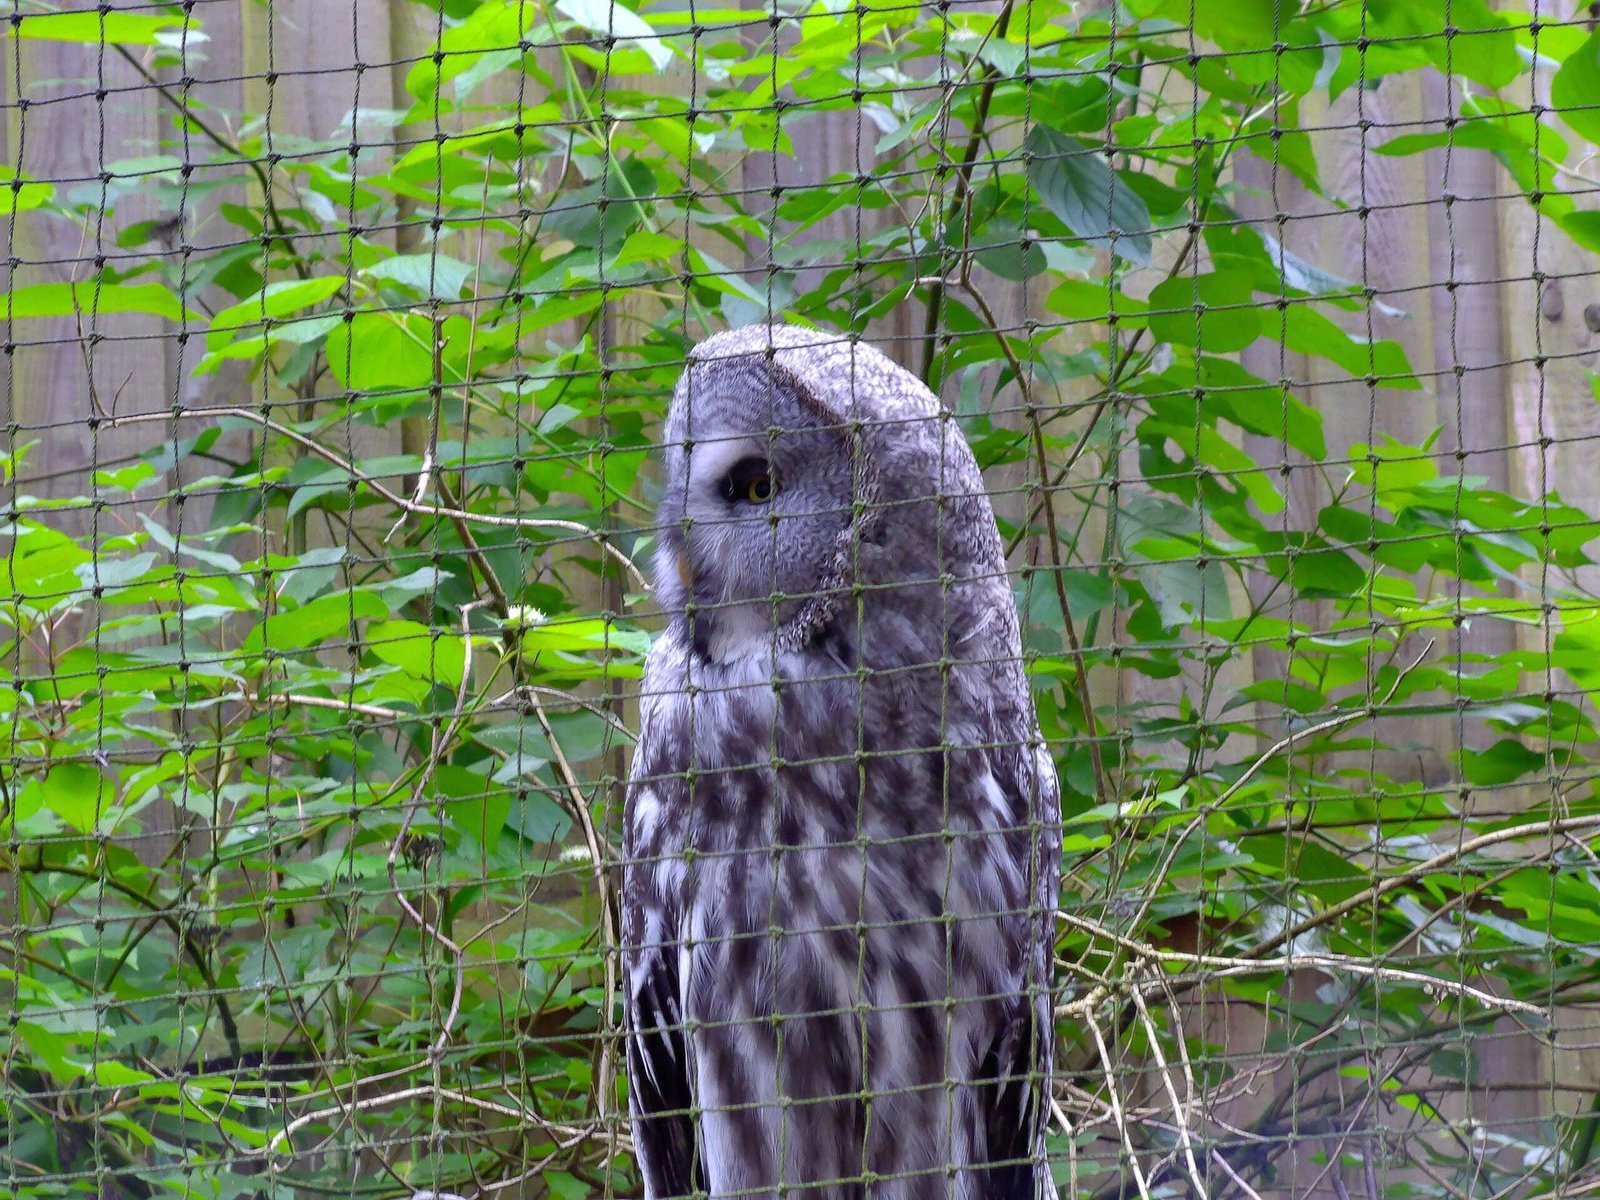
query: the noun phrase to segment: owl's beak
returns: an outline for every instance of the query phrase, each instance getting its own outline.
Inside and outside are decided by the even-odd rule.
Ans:
[[[693,591],[693,573],[687,557],[686,551],[680,550],[676,556],[677,573],[681,583],[686,591]]]

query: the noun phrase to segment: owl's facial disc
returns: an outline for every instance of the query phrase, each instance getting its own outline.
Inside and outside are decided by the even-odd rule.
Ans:
[[[667,475],[658,552],[658,590],[665,605],[687,616],[691,640],[699,655],[718,662],[769,655],[777,644],[790,648],[821,630],[812,614],[827,608],[826,596],[841,588],[840,551],[855,515],[854,435],[810,391],[774,367],[768,354],[692,360],[675,392],[665,431]]]
[[[769,653],[780,630],[823,585],[837,539],[850,520],[850,466],[837,434],[767,415],[739,413],[745,421],[721,420],[714,434],[704,433],[685,448],[672,498],[674,535],[665,543],[684,603],[693,605],[691,619],[695,644],[702,654],[716,662]]]
[[[707,657],[721,662],[756,653],[769,646],[778,621],[771,595],[782,586],[775,573],[777,529],[777,475],[767,438],[746,435],[696,442],[687,452],[687,479],[683,497],[684,536],[679,544],[677,568],[687,599],[694,603],[693,620],[696,643]]]

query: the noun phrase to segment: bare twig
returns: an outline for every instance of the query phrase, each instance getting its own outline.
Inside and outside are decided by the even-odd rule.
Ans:
[[[289,257],[299,278],[308,278],[312,273],[311,265],[296,250],[291,233],[278,208],[273,193],[271,178],[261,158],[249,155],[231,138],[205,121],[185,99],[174,95],[170,87],[123,45],[114,44],[110,47],[131,66],[151,88],[179,113],[184,122],[191,125],[216,146],[253,174],[262,192],[264,212],[275,237]]]
[[[1238,1174],[1219,1151],[1213,1149],[1210,1154],[1211,1159],[1226,1176],[1251,1200],[1262,1200],[1261,1196]]]
[[[1400,671],[1383,698],[1377,704],[1364,707],[1290,733],[1276,743],[1260,756],[1213,802],[1215,807],[1221,807],[1236,794],[1270,761],[1299,742],[1337,730],[1360,720],[1375,717],[1380,709],[1391,701],[1404,681],[1421,663],[1433,649],[1434,643],[1431,639],[1412,662]]]
[[[1097,1049],[1108,1091],[1108,1099],[1115,1121],[1115,1125],[1141,1200],[1151,1200],[1149,1188],[1130,1135],[1130,1124],[1124,1114],[1121,1101],[1113,1075],[1109,1050],[1097,1020],[1089,1013],[1085,1018]]]
[[[432,719],[430,714],[393,708],[334,697],[324,697],[292,692],[241,692],[224,695],[223,699],[236,699],[258,705],[276,704],[295,707],[305,707],[357,714],[375,719],[400,723],[416,722]],[[614,732],[627,736],[629,732],[615,716],[580,696],[554,688],[523,683],[505,693],[474,706],[473,712],[479,713],[521,708],[527,701],[527,693],[537,693],[549,703],[580,708],[608,724]]]
[[[1411,983],[1435,992],[1453,995],[1492,1008],[1543,1018],[1549,1016],[1545,1009],[1529,1003],[1489,993],[1465,984],[1418,972],[1326,953],[1299,953],[1271,958],[1218,956],[1163,949],[1119,933],[1074,914],[1058,911],[1057,918],[1063,923],[1112,942],[1143,961],[1195,969],[1195,977],[1166,975],[1158,979],[1165,988],[1225,977],[1302,970],[1318,970],[1333,974],[1352,974]],[[1114,990],[1127,990],[1136,1004],[1142,1004],[1141,993],[1150,984],[1137,978],[1091,991],[1085,998],[1058,1007],[1057,1015],[1074,1015],[1099,1006]]]
[[[987,62],[967,143],[960,161],[956,166],[951,206],[939,219],[939,233],[958,223],[965,224],[964,216],[971,197],[971,176],[987,132],[987,122],[996,86],[1001,78],[1001,71]],[[944,293],[943,282],[935,282],[930,289],[925,319],[920,377],[926,382],[930,378],[936,353],[936,336],[941,315]],[[985,44],[991,37],[1002,38],[1006,36],[1014,7],[1014,0],[1005,0],[989,33],[985,34]],[[965,258],[967,252],[964,247],[961,252]]]
[[[595,1084],[597,1120],[604,1121],[607,1115],[615,1066],[612,1022],[618,987],[615,947],[619,929],[609,867],[609,856],[596,828],[586,800],[546,714],[543,704],[537,693],[529,693],[529,704],[551,749],[555,766],[568,795],[568,809],[580,826],[589,852],[597,895],[601,905],[600,922],[603,945],[604,999],[600,1014],[600,1065]]]
[[[437,942],[453,957],[453,979],[451,1000],[431,1051],[433,1057],[441,1054],[450,1037],[460,1007],[464,982],[464,949],[412,905],[398,879],[398,862],[404,850],[410,828],[421,805],[429,783],[454,739],[456,731],[466,715],[466,697],[472,674],[473,641],[470,630],[470,613],[483,603],[475,600],[462,606],[463,665],[454,711],[448,723],[434,725],[429,759],[414,787],[412,801],[406,805],[400,825],[392,839],[386,863],[389,880],[396,900],[423,932]]]
[[[547,529],[570,532],[591,540],[626,569],[639,591],[650,591],[649,584],[632,559],[602,534],[578,522],[562,519],[475,513],[451,506],[419,504],[397,493],[315,439],[248,408],[227,406],[196,408],[183,408],[165,412],[118,415],[108,413],[97,418],[97,424],[105,427],[192,419],[213,419],[226,416],[251,422],[289,439],[313,455],[348,473],[352,480],[359,482],[388,504],[410,515],[442,518],[474,525],[513,528]]]
[[[1170,1103],[1179,1143],[1190,1180],[1198,1196],[1206,1196],[1207,1189],[1194,1155],[1194,1147],[1189,1126],[1189,1107],[1180,1100],[1173,1082],[1160,1037],[1142,994],[1142,989],[1136,986],[1132,990],[1132,998],[1146,1031],[1149,1050],[1156,1063],[1157,1072]],[[1181,1032],[1178,1041],[1182,1044]]]
[[[451,1089],[426,1084],[370,1096],[351,1096],[339,1104],[303,1114],[290,1121],[272,1137],[266,1148],[267,1155],[278,1155],[299,1131],[315,1123],[363,1111],[386,1107],[414,1099],[426,1097],[449,1101],[500,1115],[512,1120],[539,1128],[555,1139],[566,1139],[569,1147],[593,1136],[598,1122],[585,1126],[571,1126],[551,1122],[530,1109],[510,1106]],[[367,1085],[366,1079],[350,1084],[351,1088]]]
[[[995,312],[971,278],[971,259],[964,257],[958,280],[977,305],[1006,357],[1024,401],[1040,476],[1038,497],[1047,521],[1051,575],[1075,672],[1078,697],[1082,710],[1096,789],[1096,802],[1102,804],[1108,802],[1109,792],[1099,742],[1099,736],[1085,660],[1066,593],[1060,534],[1049,476],[1049,462],[1030,378],[999,326]]]
[[[1407,870],[1380,880],[1369,888],[1291,926],[1246,951],[1241,957],[1252,960],[1266,957],[1272,951],[1314,929],[1335,921],[1352,911],[1374,902],[1466,856],[1502,843],[1543,835],[1555,835],[1588,830],[1600,830],[1600,814],[1531,822],[1489,832],[1464,841]]]

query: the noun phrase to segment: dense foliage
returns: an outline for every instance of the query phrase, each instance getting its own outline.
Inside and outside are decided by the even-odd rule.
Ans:
[[[231,408],[171,409],[167,398],[94,397],[101,429],[146,427],[148,454],[95,472],[70,502],[29,495],[26,441],[7,447],[0,667],[0,1011],[5,1012],[0,1187],[13,1196],[387,1195],[500,1181],[559,1198],[633,1189],[618,1062],[610,887],[630,700],[651,635],[649,448],[685,349],[703,334],[773,313],[872,335],[917,312],[895,351],[950,400],[994,485],[1027,623],[1028,666],[1065,791],[1059,1178],[1072,1195],[1253,1194],[1286,1177],[1353,1172],[1369,1194],[1554,1195],[1597,1182],[1595,1113],[1545,1104],[1513,1129],[1463,1104],[1488,1039],[1597,1003],[1600,808],[1589,776],[1600,610],[1580,579],[1595,521],[1555,495],[1504,495],[1425,443],[1332,444],[1314,396],[1246,368],[1246,348],[1280,346],[1382,400],[1434,388],[1397,343],[1367,336],[1383,296],[1285,249],[1284,222],[1235,173],[1248,154],[1333,206],[1315,127],[1388,76],[1446,71],[1459,110],[1449,127],[1360,134],[1383,155],[1448,146],[1492,152],[1558,236],[1600,250],[1600,219],[1579,206],[1584,140],[1600,140],[1600,34],[1479,1],[1126,0],[1121,6],[780,3],[776,16],[659,1],[428,0],[422,22],[437,42],[410,67],[394,110],[361,111],[325,141],[269,144],[261,113],[220,113],[191,98],[185,77],[206,74],[205,5],[13,16],[6,38],[79,41],[162,86],[163,144],[89,188],[11,173],[8,216],[112,231],[126,255],[5,294],[8,331],[45,317],[148,313],[168,321],[186,372],[248,369],[251,390]],[[873,169],[780,188],[755,155],[785,155],[807,119],[860,111]],[[118,220],[118,206],[145,197],[211,214],[179,253],[156,253],[156,223]],[[1448,781],[1415,778],[1402,714],[1449,731]],[[1285,502],[1292,471],[1318,480],[1310,516]],[[57,518],[92,505],[104,516],[83,536]]]

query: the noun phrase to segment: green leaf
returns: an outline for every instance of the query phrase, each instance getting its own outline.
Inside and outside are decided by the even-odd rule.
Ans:
[[[658,71],[666,68],[673,59],[672,51],[656,36],[653,30],[638,14],[614,0],[557,0],[556,8],[580,26],[603,37],[616,38],[623,49],[630,45],[643,50]]]
[[[55,283],[28,285],[3,294],[4,316],[15,319],[74,316],[81,315],[88,320],[99,315],[117,313],[143,313],[159,316],[171,321],[203,323],[205,319],[202,315],[183,306],[168,288],[159,284],[123,284],[86,281],[75,283]]]
[[[1596,31],[1571,53],[1551,81],[1550,90],[1551,105],[1568,127],[1588,142],[1600,144],[1600,31]]]
[[[1074,137],[1037,125],[1027,136],[1028,176],[1044,205],[1077,237],[1091,243],[1108,242],[1119,255],[1142,265],[1149,265],[1152,247],[1150,214],[1144,202],[1113,171],[1101,146],[1090,146]]]
[[[1227,221],[1207,225],[1205,239],[1216,268],[1243,271],[1250,275],[1257,290],[1273,295],[1282,292],[1322,297],[1354,304],[1362,290],[1357,283],[1287,251],[1277,238],[1254,226],[1225,204],[1214,202],[1213,211]],[[1373,306],[1389,316],[1403,316],[1402,311],[1384,302],[1373,300]]]
[[[1403,347],[1397,342],[1385,340],[1372,341],[1347,333],[1328,317],[1305,303],[1291,303],[1284,310],[1281,330],[1274,321],[1263,322],[1267,335],[1279,338],[1288,349],[1314,356],[1329,359],[1355,379],[1371,379],[1376,387],[1419,391],[1421,385],[1413,373]]]
[[[1384,433],[1377,444],[1353,443],[1349,451],[1351,476],[1354,481],[1374,488],[1381,503],[1397,511],[1411,501],[1410,491],[1438,478],[1438,469],[1428,445],[1416,446],[1400,443]]]
[[[1589,951],[1600,941],[1600,898],[1591,872],[1554,872],[1530,869],[1513,875],[1504,882],[1504,903],[1524,912],[1532,925],[1549,929],[1553,935],[1568,943],[1582,946]]]
[[[650,636],[642,631],[622,628],[612,622],[596,618],[550,619],[530,610],[522,614],[514,613],[508,627],[515,629],[525,650],[534,651],[544,649],[571,652],[605,650],[622,651],[637,655],[647,654],[650,644]]]
[[[1202,567],[1194,560],[1195,548],[1188,543],[1144,538],[1133,548],[1137,553],[1156,558],[1170,555],[1175,561],[1135,564],[1134,571],[1156,603],[1163,625],[1170,629],[1185,626],[1204,615],[1207,621],[1231,616],[1232,606],[1226,571],[1214,562]]]
[[[1260,379],[1233,360],[1206,356],[1198,362],[1199,381],[1204,390],[1205,404],[1223,418],[1249,432],[1286,441],[1289,446],[1314,460],[1324,459],[1327,454],[1322,414],[1304,403],[1280,386]]]
[[[1328,698],[1320,691],[1289,678],[1279,679],[1265,679],[1238,689],[1237,696],[1240,701],[1259,701],[1278,709],[1286,707],[1300,714],[1321,714],[1328,706]]]
[[[1112,604],[1115,597],[1115,586],[1112,580],[1104,576],[1081,570],[1063,569],[1061,573],[1069,607],[1079,620]],[[1032,585],[1041,589],[1046,587],[1046,577],[1042,576]]]
[[[508,788],[490,783],[480,776],[446,766],[440,769],[436,781],[454,797],[443,807],[448,822],[478,846],[493,846],[511,814],[514,794]]]
[[[328,334],[326,349],[329,365],[341,385],[349,390],[365,393],[426,390],[434,381],[434,365],[429,327],[421,318],[408,319],[388,312],[358,312],[341,328]]]
[[[23,601],[49,601],[66,593],[76,593],[81,587],[81,580],[76,573],[77,568],[91,561],[93,556],[86,550],[63,537],[62,544],[49,545],[28,553],[0,558],[0,587],[9,595]]]
[[[480,56],[494,48],[516,47],[536,12],[527,4],[505,0],[485,0],[459,24],[445,28],[435,47],[439,55],[422,57],[408,73],[405,82],[407,93],[421,101],[435,95],[442,84],[474,69],[480,61]]]
[[[1002,279],[1017,281],[1045,276],[1048,269],[1047,261],[1041,247],[1029,239],[1028,231],[1013,221],[997,218],[972,228],[969,244],[980,266]]]
[[[141,461],[128,467],[117,470],[96,470],[92,475],[97,486],[123,491],[131,495],[143,483],[155,478],[157,472],[149,462]]]
[[[1342,542],[1358,551],[1367,551],[1375,561],[1407,571],[1419,570],[1430,562],[1446,568],[1454,564],[1455,552],[1453,540],[1443,534],[1436,538],[1421,537],[1383,520],[1374,518],[1362,508],[1350,505],[1328,505],[1318,515],[1318,525],[1333,541]]]
[[[1308,595],[1340,599],[1359,594],[1367,582],[1367,572],[1351,555],[1332,546],[1319,535],[1298,533],[1286,535],[1275,533],[1262,535],[1259,540],[1260,551],[1267,556],[1267,568],[1290,580],[1295,588]]]
[[[80,1086],[84,1076],[84,1065],[82,1061],[70,1056],[74,1050],[82,1049],[82,1041],[47,1028],[38,1020],[18,1019],[13,1028],[18,1045],[25,1048],[31,1054],[25,1060],[42,1068],[63,1085]],[[54,1011],[58,1011],[67,1006],[58,1004]],[[36,1010],[31,1013],[37,1018],[41,1014]],[[19,1019],[28,1009],[18,1013]]]
[[[348,468],[331,464],[322,459],[309,457],[299,458],[278,482],[283,489],[291,490],[284,514],[287,519],[292,519],[308,508],[325,507],[330,511],[349,510],[353,503],[350,485],[353,478]]]
[[[1075,76],[1049,84],[1039,80],[1034,87],[1032,116],[1036,123],[1060,131],[1088,133],[1104,130],[1110,108],[1110,87],[1104,74],[1096,73]]]
[[[78,566],[75,572],[85,589],[100,587],[106,594],[106,599],[115,601],[117,591],[145,578],[158,557],[153,553],[146,552],[126,558],[117,558],[97,556],[91,561]]]
[[[301,280],[278,281],[267,285],[258,293],[219,311],[212,319],[207,338],[208,350],[215,351],[225,346],[244,331],[258,329],[267,319],[278,319],[316,304],[334,295],[346,284],[342,276],[325,276]]]
[[[76,13],[35,13],[18,15],[7,24],[6,33],[17,38],[74,42],[89,45],[160,45],[169,41],[172,33],[182,29],[185,23],[183,17],[134,15],[111,12],[80,12]],[[191,36],[199,39],[198,31],[191,25]]]
[[[1211,353],[1226,353],[1244,349],[1261,335],[1260,307],[1253,302],[1253,289],[1249,277],[1242,272],[1221,271],[1190,277],[1181,275],[1164,281],[1151,290],[1149,298],[1149,324],[1153,335],[1166,342],[1197,347]]]
[[[254,627],[243,640],[240,649],[245,655],[258,655],[268,648],[281,654],[313,648],[330,638],[341,635],[353,640],[358,636],[357,622],[363,619],[376,619],[388,616],[388,607],[375,592],[348,590],[320,597],[303,606],[274,613]]]
[[[151,1073],[131,1067],[123,1063],[112,1061],[95,1061],[89,1065],[88,1073],[99,1085],[112,1088],[134,1086],[154,1081],[158,1077]]]
[[[557,1171],[544,1172],[543,1180],[556,1200],[589,1200],[591,1190],[588,1184],[565,1172]]]
[[[1568,155],[1567,145],[1553,125],[1530,112],[1525,106],[1504,101],[1490,95],[1468,95],[1461,99],[1461,121],[1449,130],[1400,136],[1375,148],[1382,154],[1412,154],[1438,146],[1484,149],[1496,156],[1526,193],[1539,195],[1539,212],[1549,218],[1558,219],[1575,209],[1573,197],[1560,190],[1560,165]]]
[[[1461,757],[1463,774],[1468,781],[1479,786],[1492,786],[1508,783],[1542,769],[1545,765],[1545,756],[1530,749],[1517,740],[1507,738],[1482,751],[1464,750]]]
[[[608,265],[608,270],[616,270],[638,264],[668,264],[676,260],[684,252],[685,244],[683,237],[642,229],[631,233]]]
[[[436,682],[453,689],[459,688],[463,678],[466,646],[463,638],[407,620],[393,620],[370,625],[365,638],[374,655],[382,661],[399,667],[412,678],[431,683]]]
[[[1558,219],[1557,224],[1577,245],[1588,251],[1600,253],[1600,211],[1587,210],[1570,213]]]
[[[364,274],[370,277],[395,282],[411,288],[425,296],[452,301],[460,300],[462,291],[475,273],[474,265],[437,252],[405,255],[396,255],[381,260],[364,269]]]
[[[1136,0],[1129,6],[1139,15],[1160,15],[1184,28],[1190,27],[1204,39],[1234,53],[1218,60],[1207,54],[1202,65],[1220,65],[1243,86],[1271,84],[1294,96],[1312,87],[1324,53],[1311,27],[1296,18],[1299,6],[1284,0]]]
[[[8,216],[38,208],[50,202],[54,195],[54,189],[51,184],[28,180],[9,166],[0,165],[0,216]]]
[[[87,833],[96,828],[104,806],[115,794],[99,770],[88,764],[67,762],[50,765],[43,776],[30,779],[20,789],[16,798],[16,818],[19,826],[27,826],[28,831],[37,835],[48,831],[47,827],[41,827],[40,820],[55,817],[77,832]]]
[[[1240,848],[1252,858],[1256,867],[1274,878],[1294,880],[1297,890],[1303,890],[1326,903],[1336,903],[1365,890],[1372,882],[1356,863],[1316,842],[1298,837],[1292,840],[1284,835],[1263,835],[1243,839]]]
[[[1521,75],[1526,68],[1508,18],[1493,12],[1483,0],[1450,0],[1442,4],[1420,3],[1415,0],[1367,0],[1371,30],[1377,37],[1409,42],[1413,49],[1420,48],[1437,69],[1492,89],[1503,88]]]
[[[1134,328],[1144,325],[1148,306],[1146,302],[1129,297],[1102,281],[1069,278],[1060,282],[1049,294],[1046,303],[1052,312],[1070,320],[1088,320],[1107,322],[1114,316],[1119,324]]]

